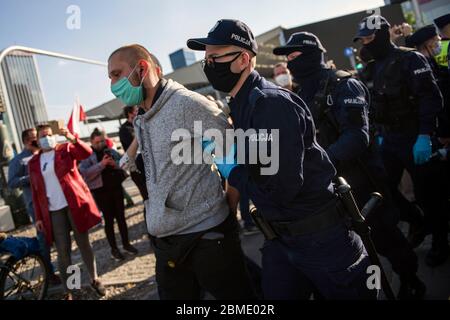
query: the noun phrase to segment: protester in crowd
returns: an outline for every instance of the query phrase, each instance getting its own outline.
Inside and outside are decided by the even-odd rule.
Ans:
[[[118,260],[124,260],[125,258],[119,249],[116,242],[114,231],[114,221],[117,221],[121,237],[124,250],[135,255],[139,251],[130,244],[125,215],[124,198],[122,183],[127,177],[125,171],[119,168],[118,163],[120,159],[120,155],[115,150],[108,148],[103,134],[99,129],[95,129],[91,134],[90,139],[93,152],[90,157],[82,161],[80,165],[80,171],[89,187],[96,201],[98,208],[102,211],[105,222],[105,231],[111,250],[112,257]]]
[[[23,192],[22,196],[25,203],[26,210],[34,225],[36,221],[33,205],[33,201],[30,185],[30,178],[28,170],[28,163],[34,155],[39,152],[39,146],[37,140],[37,133],[35,128],[31,128],[23,131],[22,134],[22,140],[24,147],[23,151],[11,160],[8,171],[8,187],[11,189],[21,188]],[[60,279],[55,274],[53,264],[51,263],[50,250],[51,249],[46,242],[44,233],[37,231],[37,237],[40,247],[40,252],[45,261],[48,265],[50,270],[50,283],[55,284],[60,283]]]
[[[287,62],[280,62],[275,65],[273,71],[273,79],[274,79],[276,84],[277,84],[283,88],[293,91],[294,90],[293,85],[293,81],[291,73],[287,66]]]
[[[399,25],[393,25],[393,26],[389,28],[390,37],[391,41],[397,45],[400,45],[405,42],[406,39],[412,34],[413,30],[412,26],[405,22]]]
[[[134,120],[138,114],[138,106],[126,106],[124,109],[124,115],[127,120],[121,126],[119,131],[119,135],[122,146],[126,153],[135,138],[135,133],[133,123]],[[148,200],[148,193],[146,187],[145,174],[137,168],[137,170],[130,171],[131,178],[138,188],[141,195],[144,201]],[[142,156],[138,155],[135,161],[139,163],[138,167],[143,168],[144,166]]]
[[[36,225],[37,231],[44,232],[48,246],[55,242],[58,256],[58,266],[63,283],[63,288],[66,293],[65,299],[72,300],[73,296],[67,285],[68,269],[72,264],[71,256],[72,246],[70,231],[72,230],[83,260],[89,274],[91,287],[101,296],[106,295],[106,290],[98,278],[95,259],[89,239],[89,230],[100,223],[101,217],[94,200],[77,168],[76,163],[85,159],[91,155],[92,149],[77,137],[73,135],[65,128],[59,133],[67,139],[68,143],[58,144],[56,138],[49,125],[42,125],[37,128],[38,142],[41,150],[29,161],[29,171],[33,202],[36,218]]]
[[[106,147],[109,149],[111,149],[117,151],[117,148],[115,143],[114,140],[109,137],[108,136],[105,130],[102,128],[103,129],[98,129],[101,133],[104,139]],[[126,204],[126,208],[130,208],[134,206],[134,202],[133,200],[125,188],[123,188],[123,191]]]

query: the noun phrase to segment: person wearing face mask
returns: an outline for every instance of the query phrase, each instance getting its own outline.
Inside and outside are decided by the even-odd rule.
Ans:
[[[231,117],[236,130],[254,129],[259,135],[264,129],[268,133],[280,134],[277,143],[279,163],[278,169],[268,175],[260,171],[266,167],[258,156],[256,164],[237,164],[235,147],[225,159],[216,156],[215,162],[220,172],[230,185],[241,191],[245,190],[255,205],[260,216],[273,231],[270,236],[266,231],[266,240],[262,253],[262,285],[265,299],[283,300],[308,299],[316,289],[327,299],[376,299],[377,291],[368,289],[366,285],[366,271],[370,263],[360,238],[353,232],[348,230],[340,216],[332,182],[336,171],[325,151],[317,144],[315,127],[309,108],[298,96],[262,78],[255,69],[258,46],[250,28],[241,21],[224,19],[217,22],[206,38],[188,39],[187,46],[194,50],[205,51],[204,72],[212,86],[217,90],[230,94]],[[246,160],[250,155],[250,150],[247,143],[245,147],[237,145],[237,152]],[[270,144],[265,146],[271,152],[274,147]]]
[[[111,248],[111,254],[113,258],[120,261],[125,259],[124,255],[120,252],[116,242],[114,230],[114,221],[116,220],[118,225],[124,250],[134,255],[138,254],[138,250],[131,245],[129,241],[128,230],[125,217],[124,198],[124,192],[122,186],[122,182],[126,179],[126,175],[124,171],[117,166],[121,156],[115,150],[108,148],[102,131],[97,128],[91,133],[91,144],[93,151],[92,155],[80,163],[79,169],[89,187],[96,201],[98,208],[102,211],[105,222],[105,231],[108,242]]]
[[[428,25],[416,31],[408,40],[408,44],[414,47],[427,58],[443,97],[444,105],[444,110],[441,112],[438,120],[437,137],[448,146],[450,143],[450,76],[445,67],[441,66],[436,62],[435,57],[441,53],[442,49],[442,40],[437,31],[435,25]]]
[[[359,41],[370,53],[374,60],[372,109],[375,123],[381,127],[383,142],[381,148],[384,165],[387,171],[390,189],[397,204],[398,186],[404,170],[408,171],[412,178],[417,202],[423,209],[431,231],[433,235],[433,243],[432,248],[427,254],[426,263],[433,268],[445,262],[449,254],[449,249],[447,235],[447,210],[446,191],[443,187],[442,174],[434,161],[430,162],[433,151],[436,147],[433,142],[437,127],[437,119],[443,107],[443,99],[432,70],[426,58],[420,53],[412,49],[396,47],[390,40],[389,23],[385,18],[380,16],[371,16],[362,20],[354,42]]]
[[[22,141],[24,146],[24,150],[10,161],[8,171],[8,188],[12,189],[21,188],[23,192],[23,197],[28,215],[29,215],[33,224],[36,223],[36,217],[34,212],[32,194],[30,184],[30,177],[28,171],[28,163],[34,155],[39,152],[39,146],[37,140],[37,133],[35,128],[31,128],[23,131],[22,134]],[[37,231],[37,238],[39,242],[41,254],[47,264],[50,268],[50,284],[58,284],[62,281],[55,275],[53,264],[51,263],[50,248],[46,242],[44,233]]]
[[[101,296],[106,295],[106,290],[98,278],[95,259],[89,239],[89,230],[101,222],[101,217],[94,200],[76,165],[77,161],[81,161],[92,155],[92,149],[77,137],[73,135],[66,129],[61,129],[60,134],[70,141],[59,145],[49,125],[41,125],[37,127],[38,141],[40,151],[29,161],[29,172],[32,195],[36,218],[36,226],[37,230],[44,233],[48,246],[54,242],[57,250],[59,269],[66,300],[73,300],[72,292],[68,287],[69,267],[72,266],[71,253],[72,242],[69,231],[73,231],[76,242],[84,263],[89,274],[91,287]]]
[[[362,82],[354,78],[347,72],[326,67],[323,56],[325,49],[316,35],[306,32],[301,32],[293,35],[286,45],[274,49],[274,54],[286,56],[293,74],[297,74],[299,86],[299,96],[310,106],[317,131],[317,139],[320,145],[325,149],[336,168],[339,176],[343,176],[352,187],[358,205],[361,209],[370,199],[373,192],[380,192],[384,198],[383,205],[366,217],[368,223],[371,228],[372,239],[379,254],[384,255],[391,263],[393,268],[401,277],[401,287],[398,295],[399,299],[422,298],[425,292],[425,285],[417,278],[418,262],[417,256],[397,225],[398,221],[398,210],[392,200],[386,183],[387,179],[380,154],[369,123],[369,112],[370,96],[369,91]],[[308,55],[318,55],[321,59],[309,58],[304,56],[304,51]],[[313,74],[308,70],[316,70]]]
[[[276,64],[273,70],[273,78],[276,84],[277,84],[281,87],[291,91],[294,91],[292,78],[290,70],[287,68],[287,64],[285,62],[281,62],[281,63]]]
[[[206,136],[207,131],[214,129],[225,137],[230,126],[225,115],[217,108],[216,104],[205,97],[189,90],[174,81],[163,79],[160,68],[149,51],[140,45],[135,44],[119,48],[112,53],[107,61],[112,93],[126,105],[137,105],[144,111],[143,115],[138,115],[134,121],[137,144],[141,151],[145,168],[147,188],[150,201],[145,202],[147,227],[155,253],[156,261],[156,278],[159,296],[163,300],[198,299],[202,298],[202,290],[206,290],[217,299],[250,299],[255,298],[250,278],[246,269],[244,256],[240,245],[239,230],[234,208],[230,208],[217,171],[212,170],[212,164],[202,161],[202,141]],[[183,160],[179,149],[193,146],[193,154],[183,149]],[[178,132],[177,137],[174,141],[173,134]]]
[[[445,44],[443,46],[443,50],[441,50],[441,52],[437,57],[438,62],[439,60],[439,64],[447,67],[450,75],[450,56],[449,52],[450,32],[450,13],[448,13],[435,19],[434,22],[437,28],[438,28],[441,35],[445,40]]]
[[[124,109],[124,114],[127,120],[127,121],[122,124],[119,131],[119,135],[122,146],[126,153],[135,138],[135,134],[133,122],[137,115],[139,111],[137,106],[126,106]],[[142,155],[138,155],[135,162],[139,164],[137,165],[141,170],[137,169],[130,172],[131,178],[138,188],[142,197],[144,201],[148,200],[148,195],[146,187],[144,170],[142,169],[144,166],[142,160]]]

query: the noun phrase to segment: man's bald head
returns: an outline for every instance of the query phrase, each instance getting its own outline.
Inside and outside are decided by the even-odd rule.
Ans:
[[[111,80],[111,85],[113,85],[122,78],[128,78],[134,87],[143,84],[149,86],[153,86],[149,83],[160,82],[158,81],[163,78],[162,68],[157,58],[144,47],[138,44],[133,44],[118,48],[111,54],[108,60],[108,73]],[[150,78],[150,82],[146,83],[146,78]]]
[[[115,55],[119,55],[121,59],[127,62],[132,69],[139,61],[144,60],[150,63],[154,67],[159,68],[161,72],[162,77],[162,67],[158,59],[144,47],[138,44],[132,44],[130,45],[123,46],[117,49],[112,53],[108,59],[109,62]]]

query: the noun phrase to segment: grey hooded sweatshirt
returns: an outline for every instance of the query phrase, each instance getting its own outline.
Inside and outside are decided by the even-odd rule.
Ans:
[[[203,153],[201,146],[205,131],[209,129],[218,129],[225,138],[225,130],[231,128],[225,116],[215,104],[203,96],[189,90],[172,80],[168,80],[160,96],[148,112],[136,118],[135,123],[136,135],[144,161],[149,199],[146,203],[146,213],[148,232],[152,235],[159,238],[208,230],[220,224],[226,219],[229,213],[229,209],[218,172],[211,165],[204,162],[200,164],[192,164],[195,157],[201,159]],[[173,161],[173,154],[180,154],[186,161],[180,164]],[[191,154],[176,151],[183,147],[191,147]],[[194,121],[201,121],[202,130],[194,130]],[[172,138],[173,134],[178,135],[176,141]]]

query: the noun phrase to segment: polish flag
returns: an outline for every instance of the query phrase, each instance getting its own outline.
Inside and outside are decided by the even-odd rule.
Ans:
[[[67,127],[69,131],[73,134],[80,134],[80,122],[85,121],[86,119],[86,115],[81,104],[79,103],[78,98],[77,100],[74,104],[74,107],[71,114]]]

